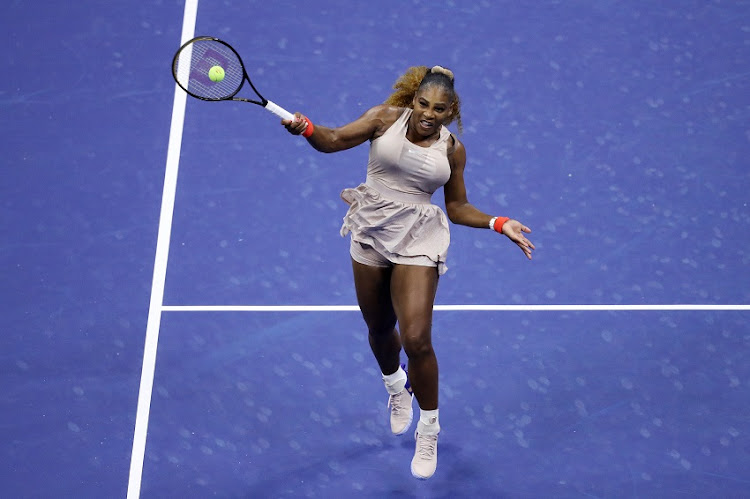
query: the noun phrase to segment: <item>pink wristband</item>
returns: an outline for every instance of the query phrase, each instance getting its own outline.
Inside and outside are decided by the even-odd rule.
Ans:
[[[314,127],[312,122],[306,117],[305,116],[306,123],[307,121],[307,126],[303,132],[302,131],[302,136],[306,138],[311,136],[314,130]]]

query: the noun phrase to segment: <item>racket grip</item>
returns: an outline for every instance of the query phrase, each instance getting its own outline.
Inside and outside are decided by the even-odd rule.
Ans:
[[[265,108],[266,109],[276,115],[285,120],[294,120],[294,115],[271,101],[267,101]]]

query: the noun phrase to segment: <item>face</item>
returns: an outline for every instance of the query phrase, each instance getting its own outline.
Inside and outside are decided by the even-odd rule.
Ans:
[[[418,135],[427,137],[437,132],[442,124],[452,116],[451,96],[450,93],[440,86],[427,86],[416,93],[413,102],[413,107],[414,111],[411,118],[411,122],[412,128]]]

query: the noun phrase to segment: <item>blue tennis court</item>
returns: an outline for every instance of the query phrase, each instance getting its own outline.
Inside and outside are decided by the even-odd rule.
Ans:
[[[86,0],[71,4],[9,2],[0,21],[7,40],[0,89],[4,181],[0,183],[4,296],[2,303],[0,430],[3,497],[258,498],[297,497],[668,498],[747,497],[750,489],[750,207],[750,5],[742,1],[410,2],[139,2]],[[432,331],[440,368],[441,427],[438,472],[428,481],[416,481],[408,470],[415,443],[411,435],[390,435],[385,393],[356,304],[347,241],[338,235],[346,207],[338,193],[365,180],[367,146],[325,156],[286,132],[276,117],[251,104],[190,101],[175,88],[169,67],[176,49],[193,34],[215,35],[238,48],[258,89],[278,104],[330,127],[349,122],[387,97],[395,80],[408,66],[441,64],[454,70],[462,105],[468,199],[482,211],[516,217],[533,229],[534,259],[530,263],[514,245],[492,233],[453,226],[447,273],[441,279]]]

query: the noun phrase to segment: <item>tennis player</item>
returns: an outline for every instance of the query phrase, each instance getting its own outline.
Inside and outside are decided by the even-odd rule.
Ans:
[[[303,134],[314,149],[327,153],[345,150],[370,141],[366,181],[357,187],[345,189],[340,196],[350,206],[343,220],[341,235],[351,234],[350,249],[355,287],[359,306],[368,329],[371,349],[379,365],[389,398],[390,423],[393,434],[407,433],[413,420],[412,398],[416,397],[420,410],[415,436],[416,446],[410,469],[414,477],[426,480],[435,473],[437,465],[437,440],[440,429],[438,405],[438,364],[431,340],[432,313],[439,278],[446,270],[446,257],[450,241],[449,228],[445,213],[431,201],[432,194],[442,186],[448,219],[455,224],[493,230],[508,237],[531,260],[534,246],[525,236],[532,231],[520,222],[506,217],[494,217],[479,210],[468,202],[464,180],[466,153],[464,145],[445,127],[456,120],[461,131],[460,100],[454,88],[454,76],[450,70],[437,66],[430,68],[421,66],[409,68],[394,84],[394,92],[383,105],[375,106],[351,123],[335,128],[314,125],[308,118],[296,112],[294,120],[281,120],[291,134]],[[403,348],[408,360],[408,366],[401,365],[400,353]]]

